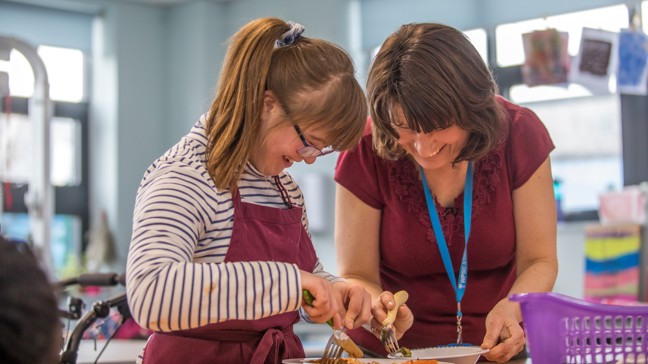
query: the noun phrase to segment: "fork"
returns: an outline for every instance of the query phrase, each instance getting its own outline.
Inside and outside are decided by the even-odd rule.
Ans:
[[[336,364],[337,359],[341,358],[343,351],[342,347],[335,341],[334,335],[330,336],[325,348],[322,358],[320,362],[323,364]]]
[[[355,347],[355,344],[347,335],[340,330],[336,330],[333,335],[330,336],[323,353],[320,363],[325,364],[336,364],[340,362],[342,355],[345,351],[349,351],[344,347],[349,345],[349,343]],[[360,356],[355,356],[350,354],[351,357],[362,357],[362,351],[360,351]],[[346,339],[341,339],[338,337],[340,334],[346,337]]]
[[[357,358],[363,356],[363,352],[344,331],[333,327],[333,322],[332,318],[327,321],[327,323],[334,331],[326,344],[321,362],[323,364],[335,364],[345,351],[352,357]],[[303,289],[303,295],[304,299],[307,304],[312,306],[312,302],[314,298],[309,290]]]
[[[389,311],[386,318],[381,323],[383,327],[381,333],[380,339],[389,355],[394,355],[401,351],[393,325],[396,318],[398,309],[407,301],[409,296],[407,292],[403,290],[394,293],[394,298],[395,304],[394,308]]]

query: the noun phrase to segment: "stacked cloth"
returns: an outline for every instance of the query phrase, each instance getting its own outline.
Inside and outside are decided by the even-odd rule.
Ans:
[[[641,224],[613,224],[611,225],[591,225],[586,228],[585,298],[591,301],[606,302],[635,302],[639,300],[641,282],[640,277],[641,229]]]

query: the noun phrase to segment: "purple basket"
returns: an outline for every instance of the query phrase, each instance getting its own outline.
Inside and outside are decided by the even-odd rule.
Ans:
[[[527,339],[528,348],[533,364],[584,363],[648,363],[648,305],[626,306],[594,303],[555,293],[526,293],[510,295],[510,300],[520,302]]]

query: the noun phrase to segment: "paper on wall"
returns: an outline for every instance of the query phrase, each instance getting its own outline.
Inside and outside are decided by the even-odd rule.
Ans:
[[[611,75],[616,71],[618,60],[618,33],[590,28],[583,28],[579,52],[571,66],[569,76],[570,82],[578,83],[589,89],[594,94],[608,94],[610,90],[609,84]]]
[[[568,32],[559,32],[555,29],[547,29],[523,34],[523,43],[525,55],[525,62],[522,68],[522,74],[524,82],[529,86],[552,84],[566,83],[570,65],[570,58],[568,54]]]
[[[617,76],[617,90],[621,93],[643,95],[647,94],[648,37],[642,32],[623,29],[619,35],[619,41],[618,54],[619,62]]]

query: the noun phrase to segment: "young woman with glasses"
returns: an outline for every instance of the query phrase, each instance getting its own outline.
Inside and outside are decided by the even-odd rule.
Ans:
[[[355,328],[368,321],[371,307],[370,297],[364,289],[350,284],[324,271],[311,242],[303,196],[299,187],[285,169],[297,162],[313,163],[318,156],[353,147],[359,141],[367,115],[365,96],[355,77],[351,59],[344,50],[326,41],[304,37],[301,25],[274,18],[263,18],[249,22],[234,35],[225,60],[218,89],[209,112],[202,116],[188,134],[149,167],[142,180],[136,198],[132,239],[127,262],[127,294],[132,314],[140,325],[155,331],[141,354],[143,363],[280,363],[283,359],[304,357],[304,349],[291,327],[298,321],[300,306],[313,322],[322,323],[333,317],[336,327]],[[314,294],[313,306],[304,305],[302,294],[304,288]]]

